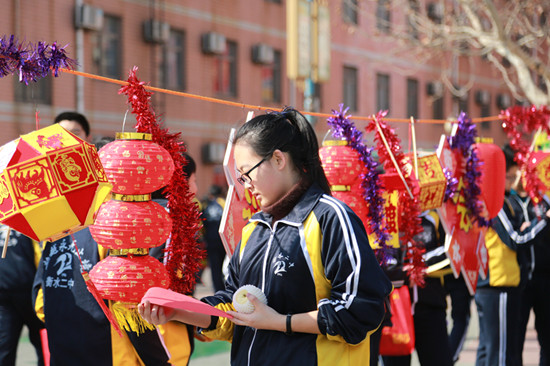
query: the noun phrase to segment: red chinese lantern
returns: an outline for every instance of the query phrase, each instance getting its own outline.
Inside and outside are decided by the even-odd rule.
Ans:
[[[365,171],[365,167],[361,163],[359,153],[349,146],[347,141],[343,140],[328,140],[323,142],[323,146],[319,149],[319,154],[325,174],[331,187],[332,195],[336,198],[346,203],[360,218],[366,227],[368,227],[367,222],[368,207],[363,197],[361,185],[362,179],[362,175]]]
[[[170,154],[163,148],[157,144],[152,142],[150,134],[136,133],[126,133],[121,135],[122,137],[104,146],[99,153],[99,157],[102,162],[109,181],[113,186],[113,192],[126,195],[137,195],[151,193],[167,185],[174,171],[174,165]],[[129,135],[131,139],[126,139]]]
[[[480,181],[481,197],[487,208],[489,219],[496,217],[503,206],[505,189],[506,165],[504,153],[500,147],[491,143],[477,143],[473,145],[479,159],[483,164],[481,167],[481,177]]]
[[[119,249],[132,248],[138,246],[144,248],[151,248],[156,247],[165,242],[171,231],[171,219],[167,211],[157,203],[152,201],[139,202],[127,202],[116,200],[121,195],[113,194],[114,199],[103,204],[99,210],[94,224],[90,228],[91,233],[95,240],[103,246],[112,249]]]
[[[93,267],[90,273],[99,292],[106,299],[128,303],[139,303],[141,299],[147,290],[152,287],[157,287],[168,288],[169,282],[168,275],[162,263],[156,259],[148,255],[146,250],[133,249],[116,251],[114,256],[113,252],[106,258]]]
[[[154,326],[148,323],[137,314],[136,306],[147,290],[152,287],[168,288],[170,283],[168,274],[163,264],[148,255],[148,249],[162,244],[170,234],[172,225],[170,217],[162,206],[152,201],[150,193],[168,184],[174,169],[174,165],[170,154],[163,148],[151,142],[151,135],[142,133],[120,133],[115,140],[100,150],[99,157],[106,167],[105,171],[113,185],[113,199],[100,207],[96,223],[90,227],[91,234],[100,245],[110,248],[110,256],[100,262],[91,270],[90,275],[101,296],[115,302],[111,307],[116,319],[122,328],[140,333],[145,329],[154,329]]]

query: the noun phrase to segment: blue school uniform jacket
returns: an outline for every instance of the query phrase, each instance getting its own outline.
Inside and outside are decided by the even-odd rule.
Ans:
[[[288,335],[279,331],[261,330],[236,325],[222,317],[203,333],[210,338],[232,340],[231,360],[233,365],[359,365],[369,360],[370,335],[380,326],[384,313],[384,299],[392,291],[391,283],[381,269],[371,249],[362,223],[349,207],[340,201],[323,193],[317,185],[313,185],[301,198],[292,211],[279,221],[273,223],[271,216],[263,212],[256,213],[243,230],[241,241],[231,259],[229,275],[225,290],[202,300],[223,310],[234,309],[231,303],[233,293],[241,286],[251,284],[260,288],[267,295],[268,305],[281,314],[295,314],[318,310],[318,325],[322,335],[299,333]]]

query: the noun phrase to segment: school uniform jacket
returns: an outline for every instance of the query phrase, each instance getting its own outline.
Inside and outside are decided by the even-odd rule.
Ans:
[[[425,279],[425,286],[421,287],[414,285],[411,288],[411,300],[413,304],[419,304],[442,309],[446,309],[447,305],[446,297],[447,293],[443,286],[442,278],[447,274],[452,273],[444,249],[445,233],[440,221],[438,214],[433,211],[425,211],[420,215],[423,231],[418,234],[414,237],[415,241],[425,250],[423,257],[428,270]]]
[[[233,365],[359,365],[369,359],[370,336],[379,326],[384,314],[384,298],[391,292],[392,286],[380,267],[371,249],[362,223],[349,207],[340,201],[323,193],[317,185],[312,185],[288,215],[274,223],[271,216],[263,212],[256,213],[243,230],[241,241],[231,259],[228,279],[225,290],[202,300],[223,310],[234,309],[231,303],[233,293],[241,286],[251,284],[258,287],[266,294],[268,305],[281,314],[295,314],[318,310],[318,325],[322,335],[299,333],[288,335],[279,331],[259,330],[248,327],[236,326],[224,317],[214,322],[209,329],[202,332],[209,338],[232,340],[231,360]]]
[[[7,239],[7,244],[6,258],[0,259],[0,297],[10,297],[15,292],[22,292],[30,294],[37,266],[41,253],[41,249],[39,244],[16,230],[11,230],[9,239]],[[8,227],[0,224],[0,246],[5,244]]]
[[[547,225],[547,219],[538,220],[532,223],[530,227],[522,232],[519,231],[521,224],[524,220],[521,208],[516,202],[508,197],[505,197],[503,208],[499,212],[497,217],[493,218],[490,226],[485,235],[485,242],[488,254],[488,273],[486,279],[479,277],[477,287],[516,287],[519,285],[521,276],[517,255],[517,249],[518,245],[525,245],[534,239]]]
[[[522,255],[522,260],[519,264],[524,266],[522,275],[525,275],[526,279],[531,279],[533,274],[550,276],[550,227],[547,225],[541,232],[537,234],[533,240],[528,242],[527,245],[522,245],[518,247],[518,258]],[[541,219],[545,216],[546,211],[550,209],[550,199],[545,194],[542,200],[538,205],[534,205],[529,197],[523,198],[513,194],[510,198],[511,201],[515,201],[523,213],[523,217],[526,217],[525,221],[529,221],[536,224]]]

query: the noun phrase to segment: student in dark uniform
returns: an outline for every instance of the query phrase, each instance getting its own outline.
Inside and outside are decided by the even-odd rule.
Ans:
[[[466,338],[471,315],[470,309],[473,298],[468,289],[462,274],[456,279],[452,273],[444,276],[444,286],[450,297],[451,303],[451,308],[452,328],[449,337],[449,342],[454,364],[458,361],[461,352]]]
[[[97,245],[87,227],[73,234],[77,246],[70,235],[54,242],[46,242],[35,280],[35,307],[40,317],[44,320],[47,331],[50,355],[50,364],[54,366],[65,365],[69,366],[76,365],[141,365],[169,365],[170,356],[162,342],[157,331],[147,331],[139,336],[132,332],[127,332],[121,337],[114,331],[99,305],[88,289],[81,273],[81,269],[88,272],[102,259],[107,255],[107,250]],[[186,342],[181,342],[182,351]],[[77,247],[80,257],[76,254]]]
[[[232,340],[231,363],[237,365],[329,365],[351,366],[368,362],[370,350],[370,336],[380,325],[384,312],[384,300],[391,291],[391,284],[381,269],[371,248],[362,221],[348,206],[330,196],[330,188],[319,160],[317,138],[309,122],[298,111],[288,108],[281,112],[259,115],[242,126],[237,133],[234,142],[236,166],[240,173],[238,180],[257,198],[262,211],[254,215],[243,231],[242,238],[229,264],[229,274],[224,290],[202,300],[223,310],[233,310],[232,295],[242,286],[249,284],[260,288],[267,298],[267,306],[249,293],[248,298],[254,305],[254,312],[247,314],[229,311],[233,318],[229,319],[155,306],[146,300],[138,306],[139,314],[152,324],[163,324],[169,320],[178,320],[205,328],[202,333],[210,339]]]
[[[204,221],[204,240],[206,244],[208,261],[211,271],[213,285],[215,292],[225,289],[222,267],[226,253],[219,232],[219,228],[224,208],[225,202],[223,195],[222,188],[217,185],[211,186],[208,198],[204,205],[203,213]]]
[[[98,245],[90,234],[89,227],[54,242],[46,242],[36,275],[33,290],[34,305],[37,313],[44,322],[47,330],[51,366],[72,365],[86,366],[159,365],[187,365],[192,349],[191,337],[184,326],[175,330],[182,331],[178,349],[168,349],[157,330],[148,330],[138,335],[131,331],[124,332],[122,337],[113,329],[97,301],[89,291],[82,275],[82,271],[89,272],[100,261],[108,255],[108,250]],[[82,119],[63,112],[62,116],[74,118],[69,125],[78,130],[77,126]],[[99,143],[95,148],[101,148],[109,139]],[[90,132],[81,126],[81,131]],[[88,135],[79,137],[87,140]]]
[[[527,326],[532,309],[536,318],[534,323],[540,347],[540,353],[539,366],[550,366],[550,226],[547,226],[531,240],[525,244],[517,246],[517,253],[521,271],[521,282],[519,287],[520,309],[519,314],[518,353],[520,357],[520,365],[523,365],[522,357]],[[550,208],[550,200],[546,194],[538,205],[535,206],[519,180],[517,185],[510,191],[509,200],[523,221],[520,225],[520,231],[528,230],[540,220]],[[505,155],[508,160],[513,159],[514,153],[507,144],[504,149]]]
[[[475,298],[479,320],[479,326],[480,330],[476,366],[508,365],[513,366],[520,364],[521,356],[519,352],[519,326],[520,286],[521,274],[517,251],[518,246],[526,245],[534,238],[547,226],[548,212],[543,213],[540,220],[532,223],[529,228],[525,228],[523,224],[525,220],[521,206],[514,200],[510,199],[510,193],[519,180],[517,178],[520,173],[516,164],[506,153],[506,174],[505,197],[503,207],[496,217],[492,219],[491,226],[486,230],[485,241],[488,253],[488,271],[486,279],[479,278]]]
[[[36,351],[39,365],[43,365],[43,357],[39,331],[44,327],[33,311],[31,291],[37,264],[41,250],[38,243],[12,229],[7,244],[6,258],[0,259],[0,366],[15,366],[17,348],[23,326],[28,328],[29,339]],[[8,227],[0,224],[0,247],[5,244]]]
[[[520,305],[519,354],[522,355],[527,326],[532,309],[536,318],[534,323],[540,348],[539,366],[550,366],[550,226],[547,226],[542,232],[535,237],[530,245],[518,246],[518,256],[524,257],[525,268],[522,272],[522,283],[520,287]],[[543,213],[550,209],[550,199],[545,195],[538,206],[533,205],[529,197],[521,194],[511,194],[510,199],[517,200],[524,210],[527,225],[531,225]]]
[[[409,284],[414,324],[415,340],[415,347],[421,366],[451,366],[453,362],[447,334],[446,317],[446,291],[443,286],[443,276],[448,273],[447,266],[439,266],[446,258],[444,247],[445,234],[439,221],[439,217],[435,211],[426,211],[421,214],[423,231],[415,236],[415,240],[426,248],[424,259],[428,267],[424,288],[413,284]],[[411,362],[411,355],[406,356],[382,356],[384,366],[409,366]]]

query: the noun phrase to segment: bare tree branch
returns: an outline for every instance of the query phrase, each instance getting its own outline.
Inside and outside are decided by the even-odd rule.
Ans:
[[[550,1],[545,0],[392,0],[391,5],[395,13],[405,13],[406,24],[399,24],[392,18],[391,23],[391,36],[400,41],[403,46],[408,45],[412,51],[419,55],[425,55],[427,49],[433,55],[441,55],[440,60],[445,61],[445,55],[456,55],[473,59],[484,56],[502,76],[504,82],[517,100],[526,100],[537,105],[550,105]],[[442,79],[454,95],[460,96],[470,84],[472,80],[468,80],[467,85],[459,88],[442,72]],[[367,17],[374,17],[365,10],[370,8],[368,4],[378,4],[378,0],[365,0],[358,2],[357,10]],[[431,4],[431,14],[425,9]],[[411,37],[411,26],[416,37]],[[506,62],[511,65],[507,68],[502,62]]]

